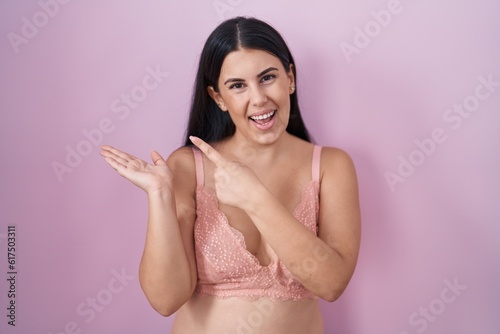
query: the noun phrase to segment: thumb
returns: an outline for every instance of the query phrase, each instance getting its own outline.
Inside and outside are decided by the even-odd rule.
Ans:
[[[155,166],[156,165],[166,165],[166,163],[163,157],[155,150],[154,149],[151,153],[151,158]]]

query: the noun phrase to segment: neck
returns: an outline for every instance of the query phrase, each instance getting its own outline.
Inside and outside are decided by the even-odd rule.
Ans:
[[[235,133],[232,137],[227,139],[223,145],[225,146],[227,152],[234,156],[234,159],[250,167],[264,167],[273,165],[282,155],[287,153],[288,149],[291,145],[290,144],[294,139],[294,137],[285,131],[276,142],[268,144],[261,144],[253,142],[249,142],[246,138]]]

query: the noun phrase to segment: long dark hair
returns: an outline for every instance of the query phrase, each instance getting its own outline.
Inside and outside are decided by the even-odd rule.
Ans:
[[[194,88],[191,107],[185,141],[185,145],[192,145],[188,137],[193,135],[201,138],[207,142],[218,141],[235,134],[235,126],[228,113],[222,111],[209,95],[207,90],[207,86],[213,86],[215,91],[219,92],[218,81],[222,65],[225,58],[229,53],[243,48],[264,50],[279,58],[286,71],[292,70],[297,83],[296,67],[290,51],[281,35],[270,25],[260,20],[254,18],[236,17],[223,22],[211,33],[206,42],[200,57]],[[310,142],[310,137],[301,116],[297,96],[297,90],[290,97],[290,117],[286,132]]]

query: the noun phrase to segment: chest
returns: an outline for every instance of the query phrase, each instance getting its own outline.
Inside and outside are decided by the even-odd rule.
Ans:
[[[201,249],[210,244],[206,249],[224,249],[226,246],[231,248],[231,252],[249,254],[257,259],[261,266],[268,266],[272,260],[274,253],[264,236],[262,235],[248,215],[240,209],[220,203],[213,189],[203,186],[197,190],[197,196],[201,199],[200,206],[197,210],[198,217],[195,226],[196,240],[205,240],[196,246]],[[292,195],[289,191],[283,204],[296,219],[315,234],[317,230],[317,222],[319,207],[319,200],[318,196],[319,184],[310,180]],[[219,245],[214,248],[213,245]]]
[[[231,238],[235,235],[242,245],[238,252],[249,253],[263,266],[267,266],[271,261],[274,253],[264,236],[260,232],[247,214],[241,209],[221,203],[217,199],[213,177],[215,166],[205,159],[204,168],[204,182],[198,194],[209,199],[203,202],[203,210],[197,211],[200,216],[204,212],[212,212],[217,219],[213,220],[200,218],[198,223],[212,225],[212,232],[210,238],[215,238],[206,242],[215,244],[219,242],[218,238],[223,236]],[[311,230],[316,231],[316,213],[318,205],[318,189],[312,179],[312,168],[310,159],[305,160],[297,160],[292,163],[282,164],[263,169],[251,168],[262,183],[289,212],[295,215],[297,219],[301,217],[303,225],[308,225]],[[199,240],[205,239],[199,233]],[[302,212],[307,212],[309,216],[304,216]],[[202,225],[197,227],[202,229]]]

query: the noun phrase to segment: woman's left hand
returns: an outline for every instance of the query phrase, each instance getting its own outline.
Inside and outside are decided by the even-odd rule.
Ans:
[[[216,150],[203,140],[191,135],[190,139],[215,165],[214,176],[215,188],[218,199],[221,203],[240,208],[246,210],[252,204],[254,199],[258,199],[259,190],[264,188],[260,180],[249,167],[237,161],[229,161],[220,155]]]

